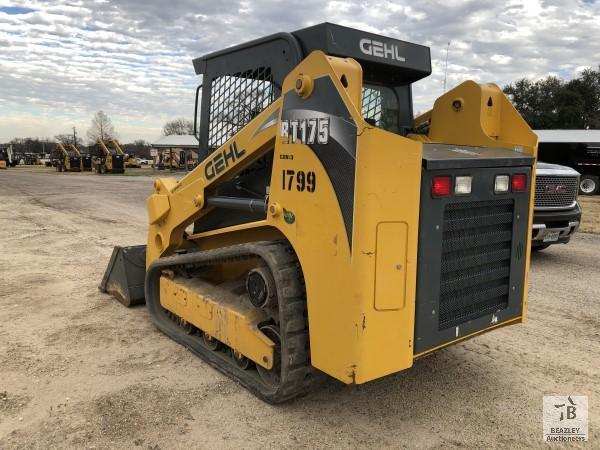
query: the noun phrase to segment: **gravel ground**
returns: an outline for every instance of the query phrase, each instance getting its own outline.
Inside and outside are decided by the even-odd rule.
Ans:
[[[600,236],[581,232],[569,244],[552,247],[533,256],[527,323],[495,331],[451,347],[416,362],[412,369],[360,386],[345,386],[330,379],[308,397],[277,407],[266,405],[154,329],[144,308],[127,309],[96,289],[114,246],[145,242],[145,198],[151,190],[152,177],[102,177],[84,174],[51,174],[11,170],[0,172],[0,271],[3,280],[0,295],[0,448],[122,448],[163,449],[171,448],[360,447],[430,448],[451,447],[542,447],[542,398],[545,393],[589,395],[590,441],[586,446],[599,448],[600,410]]]

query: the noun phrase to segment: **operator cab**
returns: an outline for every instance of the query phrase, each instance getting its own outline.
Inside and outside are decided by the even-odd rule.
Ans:
[[[372,125],[397,134],[406,135],[414,126],[411,84],[431,74],[430,52],[428,47],[389,38],[329,23],[324,23],[290,33],[279,33],[209,54],[193,61],[196,74],[203,74],[203,83],[197,90],[193,133],[199,137],[199,161],[205,159],[210,153],[219,148],[280,96],[285,77],[313,51],[321,51],[328,55],[354,59],[361,65],[363,74],[362,111],[364,119]],[[220,195],[245,198],[265,198],[268,194],[272,163],[272,152],[254,163],[247,171],[220,185],[219,190]],[[264,218],[265,212],[227,211],[216,209],[207,213],[193,228],[196,233]],[[201,122],[197,130],[198,96],[201,88],[203,93],[200,108]]]
[[[312,52],[318,50],[332,56],[353,58],[361,64],[363,72],[362,114],[368,123],[394,133],[404,135],[413,128],[412,83],[431,75],[430,51],[428,47],[328,23],[323,23],[289,33],[279,33],[207,55],[194,60],[195,72],[203,75],[201,110],[202,119],[199,130],[200,160],[219,147],[281,95],[281,87],[284,79],[293,68]],[[198,96],[195,103],[198,111]]]

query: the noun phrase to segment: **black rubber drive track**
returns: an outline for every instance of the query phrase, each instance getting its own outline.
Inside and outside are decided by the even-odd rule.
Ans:
[[[160,258],[148,268],[145,280],[145,289],[146,303],[153,321],[160,330],[176,341],[188,348],[209,364],[237,381],[261,399],[272,404],[280,403],[305,393],[309,390],[312,371],[308,338],[305,290],[301,269],[296,254],[288,243],[281,241],[251,243],[204,251],[198,251]],[[281,365],[280,382],[277,387],[270,386],[263,381],[255,370],[244,370],[237,366],[226,353],[208,350],[201,336],[189,334],[172,320],[160,303],[160,276],[164,270],[171,269],[210,266],[245,259],[260,259],[270,270],[276,282],[279,314],[279,328],[281,335]]]

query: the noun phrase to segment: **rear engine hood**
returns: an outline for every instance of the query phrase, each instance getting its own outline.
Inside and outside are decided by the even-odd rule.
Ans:
[[[428,170],[442,169],[463,168],[501,167],[522,166],[532,166],[534,158],[518,151],[518,149],[513,150],[509,149],[484,147],[464,146],[433,143],[423,145],[423,165]]]

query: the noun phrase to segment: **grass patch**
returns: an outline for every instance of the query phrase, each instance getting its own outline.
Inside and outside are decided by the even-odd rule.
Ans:
[[[8,168],[7,170],[12,171],[28,172],[35,173],[58,173],[54,167],[48,167],[41,165],[16,165],[18,166]]]
[[[579,196],[579,200],[582,210],[582,220],[579,231],[591,233],[600,234],[600,195],[596,195],[594,196]]]

